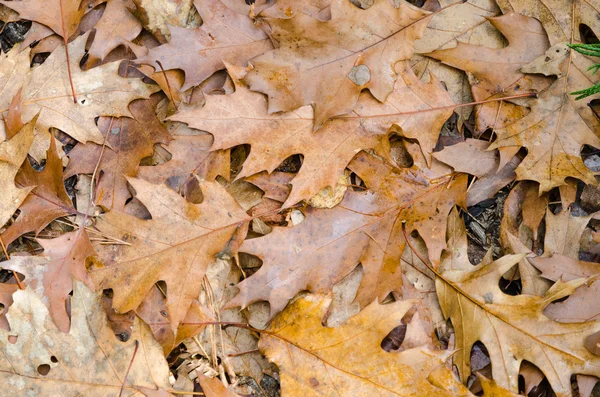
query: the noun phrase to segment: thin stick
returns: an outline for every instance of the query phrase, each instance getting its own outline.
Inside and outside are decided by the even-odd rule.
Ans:
[[[133,363],[139,346],[139,341],[135,339],[135,346],[133,354],[127,370],[124,379],[123,378],[123,383],[120,390],[119,397],[121,397],[126,383],[127,378]]]
[[[72,91],[73,101],[76,105],[77,99],[71,71],[68,43],[67,31],[65,27],[65,23],[64,16],[62,0],[59,0],[60,13],[61,21],[62,34],[64,42],[67,67],[67,68],[70,85]]]
[[[253,349],[251,350],[245,351],[237,353],[233,353],[226,355],[229,357],[235,357],[243,355],[248,354],[259,352],[259,349]]]
[[[156,62],[160,68],[164,77],[167,87],[169,94],[171,97],[171,101],[172,101],[175,108],[178,112],[178,108],[171,90],[170,84],[165,71],[160,61],[156,60]]]
[[[17,283],[19,289],[21,290],[25,289],[20,280],[17,274],[13,269],[12,272],[12,273]],[[1,237],[0,238],[0,244],[7,260],[11,259],[10,258],[10,257],[7,250],[5,245]]]

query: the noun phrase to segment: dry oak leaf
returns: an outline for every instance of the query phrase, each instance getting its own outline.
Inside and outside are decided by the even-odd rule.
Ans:
[[[463,172],[480,177],[497,172],[499,160],[495,151],[485,151],[489,145],[489,142],[476,139],[467,139],[452,146],[447,146],[442,150],[433,154],[436,159],[453,167],[456,172]]]
[[[596,184],[592,174],[584,165],[580,157],[580,149],[586,144],[599,147],[600,123],[588,105],[588,100],[576,101],[570,92],[586,89],[598,82],[598,77],[586,70],[594,64],[592,60],[567,48],[565,42],[582,43],[580,26],[587,26],[598,36],[600,32],[600,23],[596,17],[600,8],[599,0],[542,2],[534,0],[499,0],[498,4],[504,12],[515,11],[540,20],[547,34],[552,48],[522,69],[528,72],[559,76],[552,86],[542,93],[527,116],[504,129],[496,131],[499,137],[494,147],[528,147],[529,154],[517,170],[518,179],[530,179],[540,182],[540,192],[547,191],[556,186],[563,185],[565,177],[573,177],[591,184]]]
[[[14,107],[15,103],[20,103],[22,100],[16,99],[20,92],[21,84],[21,76],[26,75],[29,70],[29,56],[30,50],[28,49],[21,51],[15,47],[7,53],[0,53],[0,114],[5,121],[0,123],[0,139],[4,140],[12,137],[16,131],[11,130],[12,120],[9,116],[11,107]],[[19,111],[19,122],[21,115],[21,111]]]
[[[165,281],[168,313],[173,331],[183,321],[193,301],[197,299],[202,285],[203,276],[208,265],[219,253],[231,249],[229,243],[237,229],[244,231],[243,227],[250,218],[217,182],[205,182],[200,184],[204,200],[201,204],[192,204],[165,185],[155,185],[141,179],[127,178],[136,192],[136,198],[144,204],[152,216],[151,220],[143,220],[116,210],[110,211],[98,218],[95,226],[104,234],[119,239],[127,244],[111,245],[102,245],[97,248],[100,261],[90,272],[93,281],[103,289],[113,289],[113,303],[116,311],[122,313],[136,309],[158,281]]]
[[[94,26],[95,31],[92,44],[89,48],[89,54],[91,58],[101,61],[113,50],[120,45],[129,46],[131,41],[138,36],[142,29],[142,23],[128,10],[128,6],[133,7],[133,3],[126,0],[109,0],[100,20]]]
[[[176,130],[172,135],[172,139],[166,147],[172,157],[167,162],[153,166],[139,166],[138,177],[154,183],[165,183],[174,190],[187,194],[191,189],[191,185],[197,182],[194,175],[209,181],[214,181],[220,175],[228,180],[230,176],[230,165],[229,150],[220,150],[210,151],[213,143],[213,137],[209,134],[186,135],[178,134]]]
[[[14,213],[23,202],[34,187],[32,186],[21,188],[17,187],[15,183],[15,178],[22,164],[27,159],[27,154],[33,142],[34,136],[34,127],[37,117],[36,117],[28,123],[14,136],[9,140],[0,142],[0,190],[2,193],[0,196],[0,227],[5,225],[8,220],[12,217]]]
[[[224,61],[234,64],[245,64],[248,60],[273,48],[270,39],[261,29],[257,27],[248,15],[249,7],[245,7],[245,13],[239,13],[235,4],[230,0],[195,0],[194,4],[204,22],[200,28],[193,30],[173,26],[169,27],[171,34],[171,40],[166,44],[151,49],[147,55],[135,61],[149,64],[159,71],[155,61],[160,62],[165,69],[182,69],[185,73],[185,83],[181,90],[184,91],[201,83],[217,71],[225,68]]]
[[[542,90],[550,85],[549,79],[542,76],[525,75],[519,68],[541,55],[548,49],[549,45],[544,29],[538,20],[512,12],[499,17],[488,18],[492,25],[498,29],[507,38],[509,45],[503,48],[491,48],[484,46],[461,43],[450,49],[437,51],[426,54],[447,64],[467,72],[469,78],[474,99],[480,101],[502,96],[518,94],[530,90]],[[509,102],[503,102],[501,108],[499,103],[486,104],[479,106],[476,114],[478,131],[483,132],[486,128],[503,126],[525,115],[523,108]]]
[[[593,84],[579,71],[571,73],[570,77],[564,77],[555,81],[552,86],[542,93],[534,103],[529,114],[504,128],[495,129],[498,139],[491,144],[490,149],[518,148],[522,146],[528,148],[528,154],[516,170],[517,180],[532,180],[540,183],[539,194],[566,183],[565,179],[571,177],[576,178],[590,184],[597,184],[593,174],[585,165],[579,153],[585,144],[600,148],[600,138],[596,135],[600,130],[600,123],[596,120],[584,119],[574,104],[575,100],[570,94],[571,90],[568,82],[579,78],[586,79],[587,84]]]
[[[0,283],[0,304],[2,304],[3,308],[0,314],[0,329],[3,329],[9,331],[10,327],[7,319],[6,314],[13,301],[12,295],[19,289],[17,284]]]
[[[597,302],[600,297],[600,284],[597,280],[592,283],[582,286],[564,301],[550,304],[543,313],[559,322],[580,322],[600,319],[600,311],[597,305],[592,303]],[[600,275],[600,264],[596,263],[577,260],[560,254],[555,254],[550,257],[536,257],[528,258],[531,263],[542,272],[542,276],[549,280],[556,281],[560,280],[567,281],[584,277],[590,277]]]
[[[118,341],[107,324],[105,314],[100,303],[100,296],[87,289],[81,282],[74,282],[74,295],[71,300],[72,327],[70,333],[64,333],[55,327],[43,302],[30,288],[16,292],[13,296],[14,302],[7,315],[12,331],[0,330],[0,349],[3,358],[0,362],[0,379],[5,395],[16,396],[31,395],[43,395],[115,397],[125,382],[122,396],[140,395],[140,389],[144,390],[141,395],[150,396],[162,390],[167,395],[169,369],[160,348],[145,325],[136,319],[133,325],[133,337],[127,342]],[[132,358],[136,349],[135,359]]]
[[[53,0],[41,2],[38,0],[22,0],[20,1],[0,1],[1,4],[18,12],[20,18],[35,21],[50,28],[57,34],[61,36],[66,40],[70,38],[77,29],[80,21],[86,11],[87,1],[77,0]]]
[[[331,300],[321,295],[305,295],[294,302],[283,312],[277,316],[265,331],[260,334],[259,349],[280,368],[282,395],[295,396],[351,395],[356,396],[401,396],[446,397],[473,396],[443,364],[452,353],[448,350],[442,351],[431,350],[428,346],[419,346],[399,353],[387,352],[381,348],[382,341],[390,331],[401,324],[402,317],[412,308],[415,302],[410,300],[384,305],[374,302],[336,328],[329,328],[322,325],[322,321]]]
[[[23,84],[21,96],[23,108],[23,118],[28,119],[40,112],[36,127],[47,132],[51,126],[63,131],[82,143],[89,141],[102,144],[104,138],[96,126],[95,119],[98,115],[113,116],[131,116],[126,105],[135,99],[148,97],[159,88],[144,83],[140,78],[123,78],[118,75],[119,62],[105,64],[87,71],[80,70],[79,63],[85,52],[86,34],[69,43],[69,49],[73,82],[77,95],[77,104],[73,101],[66,64],[65,50],[63,46],[57,47],[43,64],[34,68],[28,73],[17,75],[15,70],[22,69],[21,65],[14,65],[14,77],[9,83],[10,90],[3,90],[0,99],[0,112],[4,112],[9,108],[10,102]],[[18,60],[29,65],[29,58],[19,56]]]
[[[51,139],[44,169],[40,172],[35,171],[29,161],[25,161],[15,180],[16,185],[22,188],[33,187],[33,189],[19,208],[20,213],[16,219],[0,236],[5,244],[8,245],[20,236],[28,232],[33,231],[37,234],[52,221],[59,217],[77,213],[71,200],[66,191],[63,181],[63,171],[62,160],[58,156],[55,139]]]
[[[537,366],[544,374],[558,397],[571,396],[571,374],[584,374],[598,376],[600,372],[600,358],[589,352],[584,346],[583,341],[586,336],[600,330],[600,324],[595,322],[577,323],[559,323],[545,316],[542,312],[551,302],[569,295],[586,282],[586,278],[567,282],[558,281],[543,296],[525,295],[511,296],[503,293],[498,286],[499,279],[525,255],[507,255],[487,265],[470,266],[466,252],[462,254],[463,268],[454,270],[447,268],[447,263],[442,262],[436,280],[437,295],[445,317],[451,319],[456,335],[456,351],[454,359],[462,379],[466,381],[470,374],[470,352],[474,343],[480,341],[487,347],[491,361],[493,378],[502,387],[517,392],[520,365],[525,360]]]
[[[170,118],[187,124],[192,127],[214,134],[213,150],[220,150],[243,144],[251,144],[251,151],[238,178],[249,176],[265,170],[271,174],[287,157],[296,154],[303,154],[304,158],[300,171],[291,182],[292,190],[283,207],[288,207],[302,200],[309,199],[328,186],[335,187],[346,166],[359,151],[377,147],[390,129],[406,137],[418,140],[429,163],[442,125],[452,114],[452,101],[440,82],[433,78],[429,85],[421,82],[406,63],[398,64],[399,76],[394,89],[383,105],[367,93],[361,95],[353,111],[353,115],[340,117],[326,122],[320,130],[314,131],[312,107],[306,106],[290,112],[267,115],[267,103],[263,95],[250,91],[237,80],[235,94],[207,96],[205,107],[189,110],[182,110]],[[230,71],[234,76],[239,72],[231,67]]]
[[[267,94],[269,98],[268,109],[269,113],[292,110],[308,104],[314,107],[314,130],[321,128],[327,119],[347,112],[355,105],[362,90],[367,89],[382,103],[393,90],[396,79],[395,66],[399,61],[408,60],[413,54],[413,42],[422,35],[430,19],[430,14],[402,0],[395,1],[395,5],[388,1],[379,1],[367,10],[361,10],[346,0],[333,0],[331,4],[331,20],[323,22],[299,11],[288,19],[272,18],[262,18],[270,35],[278,44],[278,48],[251,60],[253,68],[245,78],[251,89]]]
[[[68,178],[76,174],[91,174],[96,170],[94,185],[94,203],[108,209],[123,210],[126,202],[130,195],[127,185],[126,177],[133,177],[137,175],[140,161],[144,158],[152,155],[154,144],[159,143],[166,144],[170,139],[170,135],[162,125],[154,112],[157,102],[161,99],[160,95],[154,95],[150,100],[135,100],[128,106],[133,118],[123,117],[119,118],[105,117],[99,117],[97,129],[105,136],[105,144],[99,145],[91,142],[75,146],[69,154],[69,162],[64,177]]]
[[[269,302],[272,316],[283,309],[291,298],[303,290],[314,292],[327,292],[361,263],[364,273],[356,298],[363,308],[376,298],[382,300],[391,292],[402,293],[402,275],[400,260],[405,244],[403,224],[407,233],[417,230],[426,242],[430,257],[437,262],[442,250],[446,248],[445,239],[447,215],[455,204],[464,206],[467,176],[462,175],[454,177],[448,167],[435,162],[433,169],[427,169],[423,160],[415,162],[425,167],[420,169],[416,166],[397,170],[380,159],[361,153],[349,166],[366,184],[370,192],[360,193],[349,190],[341,204],[331,209],[306,209],[306,220],[294,227],[274,227],[272,232],[266,236],[244,241],[239,251],[255,255],[263,260],[263,265],[258,271],[238,284],[239,294],[228,303],[228,307],[245,307],[254,302],[264,300]]]
[[[95,289],[92,281],[87,273],[85,264],[88,257],[94,256],[95,252],[85,230],[80,229],[76,231],[67,233],[55,239],[38,239],[37,241],[44,249],[43,254],[38,256],[14,256],[8,261],[0,262],[2,267],[25,275],[27,284],[37,281],[34,289],[42,298],[49,310],[50,314],[58,329],[64,332],[69,332],[70,322],[66,304],[70,294],[73,290],[73,280],[78,280],[86,284],[91,289]]]

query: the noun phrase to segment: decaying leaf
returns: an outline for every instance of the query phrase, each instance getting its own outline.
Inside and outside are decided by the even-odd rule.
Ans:
[[[366,88],[380,101],[384,101],[393,90],[396,79],[394,64],[412,57],[414,40],[420,37],[430,20],[429,14],[403,0],[392,3],[388,1],[379,1],[367,10],[361,10],[345,0],[332,0],[331,5],[331,19],[323,22],[301,12],[296,13],[285,19],[264,17],[262,22],[268,24],[269,34],[278,44],[278,48],[251,60],[253,68],[245,78],[251,89],[267,94],[269,98],[268,113],[293,110],[304,105],[314,105],[314,130],[321,128],[327,119],[348,112],[357,102],[360,92]]]
[[[94,27],[95,31],[92,44],[88,50],[91,57],[101,61],[113,50],[120,45],[129,46],[130,41],[136,38],[142,29],[142,23],[135,17],[131,13],[128,9],[128,5],[134,6],[132,2],[131,4],[126,0],[109,0],[102,16],[98,22]]]
[[[459,350],[453,357],[462,378],[466,379],[470,374],[470,352],[474,342],[481,341],[488,350],[492,364],[493,379],[501,386],[517,392],[519,369],[524,359],[537,366],[545,375],[557,396],[571,396],[571,374],[585,374],[597,376],[600,372],[600,359],[586,349],[581,341],[600,329],[600,324],[592,322],[578,323],[559,323],[545,316],[542,312],[551,302],[569,295],[587,280],[579,279],[567,282],[559,281],[550,288],[544,296],[524,295],[511,296],[503,293],[498,286],[499,278],[519,261],[524,255],[509,255],[487,265],[479,265],[467,270],[453,270],[448,268],[448,263],[442,261],[436,283],[437,293],[444,315],[452,321],[456,334],[456,346]],[[468,263],[466,251],[461,260]]]
[[[73,83],[77,93],[77,103],[73,102],[69,78],[66,66],[64,47],[57,47],[43,64],[26,73],[15,75],[9,83],[10,90],[5,89],[0,98],[0,112],[7,110],[12,99],[22,85],[23,118],[27,120],[39,113],[36,127],[46,132],[51,127],[58,128],[84,144],[88,140],[102,145],[103,135],[99,132],[94,120],[98,115],[113,116],[131,116],[126,106],[134,99],[149,97],[157,88],[144,83],[138,78],[123,78],[118,75],[118,63],[110,63],[85,71],[80,70],[79,63],[85,52],[86,33],[69,44],[71,68]],[[29,58],[18,55],[18,61],[29,65]],[[25,67],[15,64],[10,70],[15,72]]]
[[[160,97],[156,96],[152,99],[134,101],[128,106],[133,118],[123,117],[119,118],[101,117],[98,121],[98,129],[104,136],[102,144],[89,143],[77,145],[69,154],[70,163],[65,172],[65,178],[78,174],[95,174],[94,195],[93,199],[94,203],[108,209],[123,210],[126,201],[130,196],[127,186],[126,177],[136,177],[140,161],[144,158],[152,155],[154,143],[169,143],[170,137],[155,115],[154,110]]]
[[[96,227],[103,233],[118,239],[126,244],[96,247],[101,263],[90,273],[95,283],[104,289],[114,289],[114,308],[121,313],[136,309],[157,281],[166,282],[167,307],[172,327],[174,331],[186,315],[193,301],[198,297],[205,269],[218,253],[231,249],[228,245],[236,230],[244,225],[249,218],[219,184],[205,181],[201,186],[204,199],[201,204],[192,204],[164,185],[155,185],[140,179],[127,178],[137,193],[135,197],[143,203],[152,216],[152,220],[143,220],[116,210],[109,211],[97,220]]]
[[[322,189],[335,186],[347,165],[359,151],[378,147],[390,129],[406,137],[419,140],[428,163],[443,123],[452,115],[452,110],[445,107],[454,105],[439,81],[433,79],[429,85],[418,80],[408,65],[402,63],[398,68],[399,75],[394,91],[387,97],[388,104],[381,104],[366,93],[360,97],[354,109],[354,115],[337,118],[328,122],[318,131],[314,132],[313,113],[311,107],[303,107],[292,112],[266,115],[267,104],[263,95],[251,92],[237,81],[235,94],[209,96],[205,106],[199,109],[183,110],[175,114],[171,119],[187,123],[191,127],[210,132],[214,137],[213,150],[220,150],[243,144],[251,144],[251,152],[238,178],[249,176],[264,170],[271,173],[288,157],[295,154],[304,154],[304,160],[301,169],[291,182],[293,188],[283,207],[288,207],[304,199],[310,199]]]
[[[356,299],[364,307],[376,298],[382,300],[391,292],[401,293],[402,277],[399,260],[405,247],[404,229],[409,234],[416,229],[427,244],[430,258],[437,263],[442,250],[446,247],[445,238],[447,215],[455,204],[464,206],[466,176],[453,176],[448,167],[435,162],[432,170],[427,169],[423,160],[416,159],[415,163],[423,167],[395,170],[385,162],[361,153],[349,166],[375,193],[363,193],[348,191],[345,198],[338,206],[331,209],[307,209],[305,220],[297,226],[290,228],[276,227],[267,236],[244,241],[239,251],[259,256],[264,262],[262,267],[252,276],[238,284],[240,292],[227,306],[245,306],[262,299],[269,302],[272,315],[282,310],[290,299],[300,291],[326,292],[361,263],[365,272]]]
[[[44,248],[43,256],[17,256],[5,262],[0,262],[3,268],[25,274],[28,285],[36,281],[35,292],[44,297],[43,301],[49,309],[49,313],[58,328],[65,333],[69,331],[70,321],[66,303],[70,298],[69,294],[73,291],[73,283],[77,280],[87,285],[90,289],[94,290],[94,285],[86,270],[85,263],[87,258],[96,254],[84,229],[64,234],[57,238],[48,240],[39,239],[38,243]]]
[[[20,188],[15,185],[15,178],[21,165],[25,160],[34,138],[34,128],[37,117],[28,123],[13,137],[9,140],[4,141],[0,143],[0,190],[3,192],[0,196],[0,225],[5,225],[8,220],[12,217],[15,211],[23,202],[29,193],[34,187],[32,186]]]
[[[217,71],[225,68],[225,61],[236,65],[244,64],[250,59],[272,49],[271,42],[266,34],[254,24],[248,15],[249,7],[242,7],[229,0],[195,0],[195,5],[202,19],[203,23],[201,27],[195,30],[172,26],[170,27],[171,39],[168,43],[150,50],[148,54],[136,61],[142,63],[147,63],[158,70],[157,61],[166,69],[182,69],[185,73],[185,83],[182,87],[182,91],[201,83]]]
[[[133,326],[133,337],[127,342],[118,341],[109,327],[98,296],[85,287],[82,283],[75,282],[71,306],[72,324],[70,332],[65,333],[56,328],[42,300],[30,288],[13,294],[14,302],[7,315],[12,331],[0,330],[0,343],[3,359],[0,365],[3,390],[8,395],[88,395],[112,397],[118,394],[124,383],[122,396],[132,396],[141,393],[147,395],[169,395],[168,367],[160,348],[145,325],[136,319]]]
[[[33,231],[37,234],[53,220],[59,217],[75,213],[76,211],[71,200],[64,187],[63,178],[62,160],[58,157],[55,140],[51,139],[44,169],[40,173],[34,170],[29,161],[25,161],[20,171],[15,178],[16,185],[22,188],[34,188],[19,207],[20,213],[16,220],[0,236],[5,244],[9,244],[17,238],[27,232]]]
[[[282,394],[290,396],[345,395],[362,396],[444,396],[471,395],[443,364],[450,355],[450,351],[434,351],[424,345],[397,353],[388,353],[381,348],[381,341],[395,327],[399,325],[403,316],[413,305],[413,301],[402,301],[383,306],[375,301],[337,328],[327,328],[321,324],[330,300],[320,295],[308,295],[298,299],[276,318],[261,337],[259,347],[269,359],[280,367]]]
[[[543,77],[526,75],[519,70],[522,66],[540,56],[548,49],[549,44],[541,23],[537,20],[513,12],[499,17],[489,18],[490,22],[508,39],[509,45],[503,48],[492,48],[459,42],[456,47],[427,54],[432,57],[468,73],[474,99],[478,101],[485,100],[501,95],[505,96],[517,94],[529,90],[541,90],[549,86],[549,80]],[[476,114],[479,132],[491,127],[495,128],[503,126],[516,120],[524,115],[524,110],[517,105],[510,103],[494,103],[480,106]]]

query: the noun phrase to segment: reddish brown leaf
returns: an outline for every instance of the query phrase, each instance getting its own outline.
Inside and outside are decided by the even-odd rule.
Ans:
[[[41,172],[36,172],[30,163],[26,160],[15,180],[18,187],[33,189],[19,208],[21,212],[15,221],[0,236],[5,244],[9,244],[20,236],[28,232],[33,231],[37,234],[52,221],[59,217],[76,213],[72,202],[65,189],[63,181],[63,171],[62,160],[58,156],[55,139],[51,139],[45,166]]]
[[[240,251],[259,256],[263,261],[263,266],[254,274],[239,284],[240,293],[229,303],[228,307],[240,306],[244,307],[261,299],[270,302],[271,316],[281,311],[292,297],[302,290],[317,292],[327,291],[355,268],[361,262],[364,274],[356,299],[363,307],[377,298],[382,300],[391,292],[401,293],[402,279],[400,260],[405,244],[403,227],[409,234],[416,229],[426,242],[431,260],[437,263],[445,245],[446,222],[448,214],[455,204],[464,206],[467,175],[454,177],[447,166],[435,163],[432,170],[425,168],[423,160],[418,158],[414,161],[423,167],[395,170],[390,165],[362,153],[348,166],[361,177],[371,191],[364,193],[349,191],[343,201],[336,208],[324,210],[307,209],[305,221],[292,228],[274,227],[273,232],[264,237],[246,240],[241,247]]]
[[[66,307],[67,302],[70,298],[69,294],[73,291],[73,279],[78,280],[86,284],[88,288],[94,289],[94,285],[86,270],[85,263],[87,257],[94,256],[95,252],[84,229],[79,229],[78,231],[67,233],[57,238],[49,240],[38,239],[38,243],[44,248],[43,256],[14,256],[10,261],[2,262],[2,267],[24,274],[29,285],[36,279],[38,283],[37,287],[38,293],[46,298],[45,303],[48,307],[52,318],[58,328],[64,332],[68,332],[70,327],[70,319]]]
[[[168,143],[171,137],[158,120],[154,112],[155,107],[161,96],[155,95],[153,99],[135,101],[130,104],[129,108],[134,118],[121,118],[101,117],[98,122],[98,128],[105,137],[106,145],[91,143],[77,145],[69,154],[70,161],[65,173],[65,178],[78,174],[91,174],[95,172],[94,203],[108,209],[122,210],[130,195],[127,185],[126,177],[136,176],[141,159],[152,155],[154,143]]]

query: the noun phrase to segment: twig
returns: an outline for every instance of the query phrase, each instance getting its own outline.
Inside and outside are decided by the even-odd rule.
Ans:
[[[23,290],[24,289],[25,289],[20,280],[17,274],[14,270],[11,270],[12,273],[17,283],[19,289]],[[1,237],[0,238],[0,244],[7,260],[11,259],[10,258],[5,245]]]
[[[120,390],[119,397],[121,397],[125,386],[128,375],[133,364],[139,345],[139,341],[135,339],[135,346],[133,354],[127,370],[123,380],[123,383]]]

